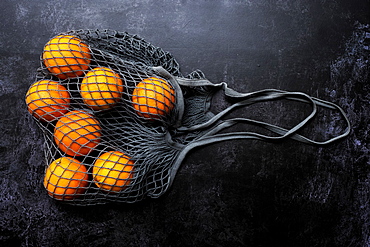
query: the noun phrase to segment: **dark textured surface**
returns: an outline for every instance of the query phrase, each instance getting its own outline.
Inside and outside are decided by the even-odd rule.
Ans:
[[[370,173],[369,150],[369,68],[370,38],[369,1],[326,0],[322,1],[301,0],[257,1],[238,0],[194,1],[178,0],[156,1],[145,0],[127,1],[120,0],[100,1],[53,1],[3,0],[1,5],[0,48],[0,246],[325,246],[370,246]],[[226,81],[232,88],[245,92],[268,88],[298,91],[339,104],[347,113],[353,128],[349,137],[342,141],[325,147],[312,147],[292,141],[277,143],[264,143],[256,141],[233,141],[211,145],[192,151],[184,161],[170,191],[161,198],[130,205],[123,204],[88,207],[74,207],[62,205],[49,198],[41,184],[44,167],[42,135],[25,109],[24,96],[29,86],[34,80],[39,57],[44,44],[57,33],[75,29],[106,28],[138,34],[150,42],[172,53],[178,61],[184,74],[200,68],[212,82]],[[283,125],[293,122],[300,113],[295,106],[284,103],[265,104],[245,110],[243,114]],[[334,135],[338,128],[337,114],[323,110],[319,120],[313,123],[307,133],[318,138]],[[216,108],[222,108],[223,102],[216,102]]]

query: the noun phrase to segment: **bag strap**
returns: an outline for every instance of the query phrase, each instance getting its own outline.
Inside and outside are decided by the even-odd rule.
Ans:
[[[325,145],[343,138],[349,134],[350,130],[350,123],[343,109],[334,103],[311,97],[304,93],[300,92],[290,92],[274,89],[266,89],[254,92],[246,93],[240,93],[228,87],[226,83],[214,84],[204,79],[201,80],[193,79],[178,78],[178,83],[182,86],[202,86],[221,87],[224,91],[224,95],[240,101],[230,106],[216,115],[208,121],[204,123],[189,127],[181,127],[176,130],[183,132],[188,132],[202,129],[211,128],[208,132],[198,139],[193,145],[198,146],[220,141],[234,139],[256,139],[270,141],[274,141],[289,138],[308,144],[319,145]],[[237,108],[244,107],[256,103],[266,101],[284,99],[311,104],[312,109],[311,113],[304,119],[292,128],[288,130],[272,124],[245,118],[235,118],[219,121],[226,114]],[[337,136],[324,141],[316,141],[301,135],[297,134],[297,131],[304,127],[308,122],[316,116],[318,106],[334,110],[338,110],[341,114],[346,123],[347,127],[343,133]],[[268,136],[253,132],[239,132],[218,134],[219,132],[239,123],[244,124],[250,124],[262,127],[280,136]]]

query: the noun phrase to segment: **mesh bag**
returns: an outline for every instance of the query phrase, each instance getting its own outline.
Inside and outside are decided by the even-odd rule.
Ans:
[[[252,139],[274,141],[289,138],[309,144],[324,145],[344,137],[350,132],[350,125],[342,109],[335,104],[311,97],[303,93],[269,89],[248,93],[240,93],[228,88],[226,83],[215,84],[208,81],[199,69],[186,76],[182,76],[178,64],[171,54],[149,43],[135,35],[109,30],[77,30],[60,34],[52,38],[45,46],[41,58],[41,66],[37,72],[36,80],[30,87],[26,95],[26,103],[29,111],[44,134],[46,163],[43,183],[49,195],[57,200],[74,205],[91,205],[112,202],[137,202],[147,197],[157,198],[168,190],[186,154],[195,147],[217,142],[236,139]],[[310,104],[312,111],[304,120],[289,129],[247,118],[226,118],[227,114],[238,108],[245,107],[254,103],[280,99],[287,99]],[[316,115],[318,105],[339,112],[348,124],[343,133],[322,142],[315,141],[296,133],[310,120]],[[222,111],[216,114],[211,111],[212,99],[217,92],[222,92],[233,103]],[[231,131],[230,127],[242,124],[259,126],[269,131],[270,135],[247,131]]]

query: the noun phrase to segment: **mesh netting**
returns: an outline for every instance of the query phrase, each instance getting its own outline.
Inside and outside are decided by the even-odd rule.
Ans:
[[[50,196],[57,200],[76,205],[90,205],[111,202],[136,202],[148,197],[155,198],[165,193],[172,183],[175,175],[187,152],[193,148],[211,143],[239,138],[247,139],[274,140],[289,138],[311,144],[326,144],[346,136],[349,131],[349,124],[342,109],[332,103],[312,98],[302,93],[293,93],[270,89],[246,94],[239,93],[227,87],[226,83],[214,84],[208,81],[199,69],[185,77],[181,73],[178,64],[172,55],[136,36],[127,33],[108,30],[78,30],[60,34],[52,38],[45,46],[41,58],[41,66],[38,70],[36,82],[31,85],[26,96],[27,107],[44,134],[46,163],[44,185]],[[245,118],[221,119],[229,112],[236,108],[243,107],[262,101],[281,99],[282,98],[304,102],[311,105],[313,111],[303,121],[289,129]],[[347,121],[347,127],[344,133],[325,142],[316,142],[295,133],[301,128],[315,115],[317,106],[322,106],[340,111]],[[237,102],[218,114],[213,114],[210,110],[212,95],[221,90]],[[257,125],[276,134],[271,136],[248,132],[226,133],[221,132],[239,123]]]

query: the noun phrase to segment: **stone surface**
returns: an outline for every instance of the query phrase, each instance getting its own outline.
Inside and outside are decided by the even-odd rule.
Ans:
[[[369,116],[369,69],[370,35],[369,1],[350,1],[338,0],[316,1],[305,0],[293,1],[282,0],[276,1],[221,0],[211,1],[175,0],[157,1],[144,0],[126,1],[119,0],[101,1],[51,1],[3,0],[1,7],[2,22],[0,29],[0,246],[326,246],[370,246],[370,207]],[[137,34],[153,44],[171,52],[179,62],[184,74],[200,68],[213,83],[224,81],[238,91],[247,92],[268,88],[298,91],[339,104],[347,114],[353,129],[346,139],[325,147],[309,146],[288,140],[278,143],[238,140],[215,144],[194,150],[185,159],[170,190],[161,198],[148,200],[135,204],[120,204],[85,207],[66,206],[50,199],[42,186],[44,166],[42,135],[25,108],[24,97],[29,86],[34,80],[43,46],[52,36],[68,30],[97,28],[118,30]],[[277,103],[244,109],[241,114],[284,125],[289,124],[300,115],[300,109],[286,103]],[[324,110],[304,133],[321,139],[334,134],[340,129],[336,113]],[[216,102],[216,108],[223,108],[223,102]]]

